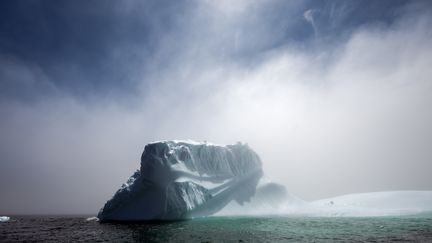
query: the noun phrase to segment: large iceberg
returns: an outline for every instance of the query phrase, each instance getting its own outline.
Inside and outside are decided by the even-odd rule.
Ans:
[[[248,145],[239,143],[225,146],[187,141],[165,141],[148,144],[145,148],[141,158],[141,166],[104,206],[97,216],[102,221],[172,220],[214,215],[282,215],[346,217],[365,216],[394,216],[427,213],[432,212],[432,191],[401,191],[379,192],[352,194],[309,202],[303,200],[289,193],[285,187],[264,177],[260,158]]]
[[[259,181],[262,176],[262,164],[258,155],[246,144],[239,143],[225,146],[187,141],[162,141],[146,145],[141,158],[141,166],[104,206],[98,214],[98,218],[103,221],[170,220],[190,218],[211,215],[219,211],[229,203],[234,201],[241,205],[251,199],[254,195]]]

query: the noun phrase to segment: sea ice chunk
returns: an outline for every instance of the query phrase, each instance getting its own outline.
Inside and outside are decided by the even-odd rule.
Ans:
[[[6,216],[0,216],[0,222],[6,222],[10,220],[10,217]]]

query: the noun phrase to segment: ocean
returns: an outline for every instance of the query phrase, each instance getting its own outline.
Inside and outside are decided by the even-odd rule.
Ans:
[[[136,242],[348,242],[387,242],[391,241],[408,242],[432,242],[432,215],[427,213],[422,215],[397,217],[302,217],[285,216],[237,217],[210,217],[183,221],[163,222],[117,223],[102,223],[86,220],[87,216],[11,216],[10,222],[0,222],[0,242]]]

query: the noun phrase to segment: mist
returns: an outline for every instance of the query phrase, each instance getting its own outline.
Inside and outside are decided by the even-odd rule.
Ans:
[[[181,8],[170,7],[162,16],[169,15],[170,26],[165,27],[163,18],[149,16],[139,17],[141,12],[151,13],[149,4],[129,1],[115,5],[116,12],[107,16],[130,16],[149,25],[150,42],[108,42],[110,68],[106,77],[95,74],[82,75],[61,61],[57,70],[68,70],[54,76],[41,64],[10,53],[0,52],[1,99],[0,99],[0,210],[4,214],[48,213],[59,214],[96,213],[117,188],[139,167],[139,159],[146,143],[159,140],[190,139],[229,145],[238,141],[247,142],[261,157],[266,177],[285,185],[290,193],[306,200],[312,200],[349,193],[389,190],[432,190],[432,108],[432,43],[432,18],[430,4],[416,1],[395,7],[391,20],[350,22],[350,14],[356,6],[351,2],[323,5],[308,2],[284,3],[280,1],[186,1]],[[107,82],[107,87],[92,83],[86,79],[106,79],[117,74],[127,80],[117,86]]]

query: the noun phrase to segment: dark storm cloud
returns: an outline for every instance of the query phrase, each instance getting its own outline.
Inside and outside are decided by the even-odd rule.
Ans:
[[[0,6],[0,93],[2,98],[23,99],[33,100],[41,95],[52,95],[58,92],[86,97],[98,95],[136,95],[135,88],[140,81],[151,82],[146,75],[150,70],[159,69],[181,68],[181,62],[175,57],[197,45],[203,45],[202,51],[211,53],[212,59],[222,61],[233,60],[251,62],[263,52],[292,43],[303,43],[303,47],[310,48],[313,31],[303,17],[303,12],[309,10],[316,23],[317,31],[321,40],[332,41],[350,33],[357,26],[376,21],[383,23],[391,22],[396,16],[395,10],[405,1],[358,1],[312,1],[293,4],[287,1],[274,1],[270,4],[251,4],[256,6],[238,15],[248,16],[238,23],[229,23],[235,28],[222,32],[199,24],[208,24],[213,13],[204,11],[197,19],[190,19],[190,12],[200,4],[193,1],[81,1],[1,1]],[[206,35],[220,41],[210,48],[201,42]],[[171,45],[165,45],[165,38],[173,38]],[[224,19],[211,19],[223,23]],[[201,58],[208,57],[210,53],[206,53]],[[292,5],[300,6],[293,10]],[[198,28],[201,32],[196,32],[194,28]],[[199,59],[201,53],[195,53]],[[221,34],[225,38],[218,38]]]
[[[0,6],[0,59],[3,66],[0,71],[1,83],[1,95],[13,98],[35,95],[39,93],[52,92],[54,88],[78,95],[92,95],[96,93],[106,93],[112,90],[119,91],[131,92],[137,81],[133,77],[142,71],[141,68],[151,59],[161,35],[175,28],[177,16],[185,14],[184,10],[187,6],[184,1],[173,1],[169,3],[161,1],[130,2],[108,1],[1,1]],[[35,75],[33,82],[25,88],[20,80],[28,78],[19,76],[24,72],[20,67]],[[45,82],[50,82],[53,87],[48,86]]]

